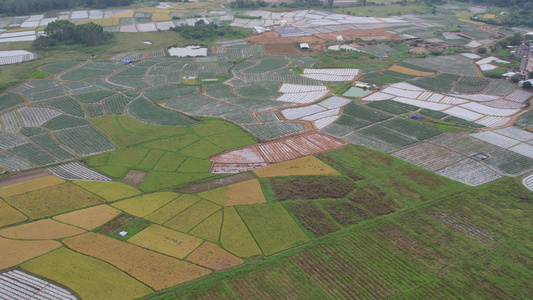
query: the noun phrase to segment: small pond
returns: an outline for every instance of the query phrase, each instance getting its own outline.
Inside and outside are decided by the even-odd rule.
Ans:
[[[350,89],[343,94],[343,96],[355,98],[357,98],[365,96],[373,92],[369,89],[365,89],[357,87],[351,87]]]

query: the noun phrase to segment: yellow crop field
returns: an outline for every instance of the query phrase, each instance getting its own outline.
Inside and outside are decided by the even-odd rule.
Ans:
[[[187,232],[197,225],[209,216],[221,208],[220,206],[205,200],[201,200],[184,210],[179,214],[165,223],[163,224],[166,226],[173,229],[184,232]]]
[[[134,11],[133,10],[131,11],[119,14],[116,14],[111,17],[113,18],[132,18],[134,14]]]
[[[87,233],[82,235],[62,240],[68,247],[76,251],[99,259],[107,262],[115,266],[156,290],[160,290],[208,275],[212,272],[207,269],[136,246],[97,234],[93,233]]]
[[[57,250],[23,264],[22,269],[57,282],[75,291],[82,299],[89,300],[99,300],[104,299],[108,300],[135,299],[153,293],[153,291],[148,287],[114,267],[104,262],[72,251],[65,248],[62,248]]]
[[[41,189],[61,184],[66,182],[64,180],[52,175],[44,177],[14,184],[3,187],[0,188],[0,197],[9,197]]]
[[[228,199],[225,203],[226,206],[244,205],[257,204],[262,204],[267,202],[265,198],[258,180],[254,179],[243,182],[234,184],[228,186],[228,192],[227,190]]]
[[[268,177],[287,176],[310,175],[340,175],[337,171],[313,156],[305,157],[289,161],[274,164],[264,167],[253,170],[254,173],[259,177]]]
[[[0,201],[0,227],[18,223],[27,220],[27,217],[9,205],[5,202],[1,200]]]
[[[262,253],[243,221],[234,208],[224,208],[224,220],[221,232],[221,236],[220,238],[222,246],[231,253],[239,257],[250,257],[258,255]]]
[[[172,16],[171,18],[170,13],[162,13],[156,12],[152,14],[152,20],[157,22],[158,21],[167,21],[172,20]]]
[[[393,66],[389,68],[389,70],[405,74],[416,76],[431,76],[435,75],[435,73],[429,72],[425,72],[412,69],[397,65],[393,65]]]
[[[497,16],[494,14],[484,14],[484,18],[487,19],[493,19]]]
[[[228,269],[239,265],[244,262],[242,259],[237,257],[222,249],[216,245],[208,242],[205,242],[202,246],[193,252],[187,259],[187,260],[202,266],[218,271]]]
[[[109,182],[87,181],[74,181],[74,183],[83,188],[101,197],[107,201],[110,202],[131,197],[138,195],[142,192],[126,184],[118,182]]]
[[[104,224],[108,221],[112,219],[120,213],[120,211],[114,208],[107,205],[100,205],[91,207],[60,215],[54,217],[52,218],[61,222],[69,224],[89,230],[96,228]]]
[[[45,219],[43,220],[37,221],[16,226],[11,227],[6,229],[0,230],[0,236],[12,239],[33,240],[37,240],[58,239],[77,235],[85,232],[85,230],[49,219]]]
[[[195,237],[179,232],[157,225],[151,225],[128,240],[128,242],[163,254],[182,259],[186,257],[190,253],[201,245],[203,241]]]
[[[12,267],[29,260],[61,247],[61,243],[52,240],[40,241],[25,241],[5,239],[0,237],[0,252],[1,256],[0,263],[0,270]]]
[[[93,205],[104,203],[104,200],[85,190],[71,183],[64,183],[64,184],[53,186],[19,195],[11,197],[6,199],[7,202],[32,218],[37,219],[55,215],[61,213],[71,211]]]
[[[119,19],[117,18],[105,18],[107,19],[102,19],[101,25],[105,27],[106,26],[118,26],[119,24]]]
[[[200,200],[200,198],[195,196],[186,194],[181,196],[162,207],[150,214],[145,217],[145,219],[158,224],[162,224],[166,222],[181,212],[186,209]]]
[[[228,196],[227,191],[228,191],[228,187],[222,187],[218,188],[200,193],[197,195],[199,196],[210,201],[220,205],[224,205],[224,203],[228,200]]]
[[[87,19],[89,20],[84,20],[77,22],[76,21],[76,25],[86,24],[90,23],[94,23],[98,25],[101,25],[102,23],[102,19]]]
[[[464,22],[477,25],[485,25],[485,23],[471,20],[466,18],[458,18],[458,20]]]
[[[112,206],[119,209],[124,211],[132,215],[140,217],[144,217],[149,214],[160,208],[174,199],[178,198],[181,195],[176,193],[170,192],[157,192],[155,193],[147,194],[123,200],[113,203]]]
[[[221,228],[222,224],[223,216],[222,209],[209,217],[191,230],[189,234],[192,234],[208,241],[215,243],[219,241]]]

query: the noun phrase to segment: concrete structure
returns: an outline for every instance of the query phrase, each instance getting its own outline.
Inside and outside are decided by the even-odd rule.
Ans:
[[[252,30],[253,34],[260,34],[265,32],[266,31],[264,27],[260,26],[254,26]]]
[[[303,50],[309,49],[310,48],[308,43],[301,43],[300,45],[300,49]]]
[[[23,50],[13,50],[9,51],[0,51],[0,65],[13,64],[31,60],[36,58],[36,54]]]

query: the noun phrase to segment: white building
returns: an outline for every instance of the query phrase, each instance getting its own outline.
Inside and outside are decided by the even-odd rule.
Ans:
[[[9,51],[0,51],[0,65],[13,64],[31,60],[36,58],[36,54],[23,50],[13,50]]]

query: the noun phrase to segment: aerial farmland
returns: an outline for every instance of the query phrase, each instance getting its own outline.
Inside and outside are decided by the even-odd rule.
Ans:
[[[204,1],[179,2],[131,1],[127,6],[102,8],[76,6],[19,15],[0,10],[0,53],[6,53],[0,72],[0,299],[527,299],[531,297],[532,261],[533,146],[532,73],[522,56],[533,52],[529,46],[532,31],[526,25],[508,25],[513,12],[504,4],[486,8],[482,3],[419,1],[399,3],[368,0],[356,3],[299,1],[271,3]],[[54,41],[54,26],[67,26],[71,31],[97,29],[103,40],[97,45],[85,45],[76,38]]]

